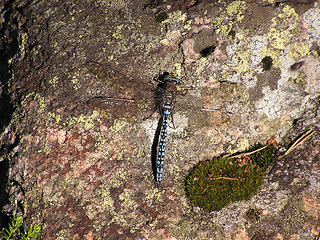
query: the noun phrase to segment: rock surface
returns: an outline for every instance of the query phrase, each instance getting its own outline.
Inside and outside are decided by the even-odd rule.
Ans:
[[[23,213],[29,221],[42,223],[42,239],[304,239],[314,239],[320,232],[319,218],[320,206],[319,124],[320,62],[320,4],[313,1],[169,1],[150,4],[146,1],[83,1],[49,1],[3,2],[1,14],[4,44],[17,47],[7,58],[11,73],[3,84],[2,96],[10,96],[14,111],[7,113],[11,118],[1,134],[2,146],[8,153],[2,155],[2,161],[8,166],[7,191],[7,204],[2,207],[7,214]],[[314,134],[290,154],[278,160],[266,174],[263,186],[250,200],[233,203],[219,211],[207,213],[189,203],[184,191],[184,179],[197,163],[219,155],[240,151],[257,142],[263,143],[275,136],[285,148],[307,129],[314,129]],[[142,121],[122,118],[116,119],[109,115],[89,108],[86,102],[92,97],[113,94],[108,85],[88,71],[85,64],[89,61],[110,64],[133,81],[142,81],[153,86],[152,79],[162,72],[174,72],[189,90],[186,96],[177,96],[173,118],[175,128],[169,128],[162,189],[155,188],[151,168],[151,148],[159,118],[157,113]],[[159,12],[166,12],[168,18],[161,22],[155,20]],[[261,60],[268,56],[273,62],[265,69]],[[219,109],[219,111],[198,111],[200,106],[210,110]]]

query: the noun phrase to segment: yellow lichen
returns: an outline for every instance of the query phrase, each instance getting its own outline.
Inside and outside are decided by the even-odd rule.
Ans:
[[[170,46],[176,46],[176,40],[180,38],[181,36],[181,31],[173,30],[172,31],[168,31],[165,38],[159,41],[162,43],[162,44]],[[169,18],[162,22],[162,23],[166,23],[173,22],[171,23],[185,22],[187,18],[187,17],[186,13],[181,14],[183,13],[180,11],[176,11],[169,14]],[[183,26],[187,28],[189,26],[187,25]]]
[[[190,31],[192,28],[193,19],[192,21],[191,19],[187,21],[186,22],[183,27],[186,28],[184,29]]]
[[[139,159],[145,156],[145,153],[143,149],[138,149],[138,153],[134,156]]]
[[[155,200],[159,202],[163,202],[162,193],[155,188],[148,188],[147,190],[146,188],[144,195],[145,193],[145,197],[144,198],[146,201],[151,200]]]
[[[306,77],[305,73],[301,72],[300,73],[295,79],[294,78],[295,83],[302,84],[306,82]]]
[[[123,38],[123,34],[122,36],[121,32],[124,25],[122,24],[123,25],[119,25],[115,27],[115,31],[112,33],[112,37],[116,38],[117,39],[121,39]]]
[[[113,125],[113,126],[110,127],[110,131],[112,131],[114,133],[120,132],[124,129],[127,129],[129,126],[128,122],[124,119],[123,120],[119,119],[117,119]]]
[[[239,152],[240,151],[243,151],[248,148],[249,148],[250,145],[248,139],[242,139],[238,144],[237,148]]]
[[[221,38],[224,38],[228,36],[228,34],[230,31],[232,27],[232,23],[230,21],[228,24],[220,25],[220,26],[216,31],[217,35]]]
[[[83,128],[87,130],[93,128],[95,125],[95,121],[94,121],[99,115],[100,114],[96,111],[92,111],[94,112],[89,116],[85,115],[80,115],[76,117],[72,117],[67,120],[63,123],[64,126],[68,126],[68,127],[72,126],[76,124],[78,125],[81,124]]]
[[[119,196],[119,200],[122,200],[123,202],[123,206],[127,208],[133,208],[136,204],[136,202],[132,200],[132,196],[134,196],[134,191],[130,189],[124,189],[122,193]]]
[[[55,87],[58,82],[59,82],[59,78],[56,76],[55,76],[49,80],[49,84],[50,84]]]
[[[184,130],[178,132],[178,136],[179,138],[183,138],[187,140],[189,139],[189,135],[188,130],[187,132],[184,128]]]
[[[20,60],[24,59],[26,51],[26,47],[28,42],[28,34],[26,33],[21,32],[20,35],[21,43],[19,45],[19,60],[22,61]]]
[[[126,180],[127,174],[127,170],[122,168],[118,168],[114,174],[112,179],[110,181],[110,185],[114,187],[119,187],[123,184],[121,183]]]
[[[246,2],[242,1],[233,1],[226,7],[226,11],[229,16],[235,17],[237,21],[241,21],[244,17],[244,11],[247,9]]]
[[[184,22],[187,18],[187,14],[185,13],[181,14],[183,13],[181,11],[177,11],[179,12],[176,12],[174,16],[175,16],[176,21],[180,21]]]
[[[202,57],[201,58],[197,60],[197,67],[195,71],[195,74],[199,77],[196,81],[199,83],[204,76],[203,75],[205,72],[205,70],[210,63],[210,60],[208,58]]]
[[[285,5],[280,14],[279,14],[271,20],[271,24],[268,33],[267,37],[269,42],[272,47],[278,49],[282,50],[286,48],[286,47],[290,42],[291,40],[297,38],[290,32],[298,26],[298,15],[295,11],[294,9],[287,5]]]
[[[242,73],[247,72],[250,68],[250,55],[249,51],[243,51],[245,52],[241,52],[237,53],[238,61],[239,61],[236,67],[235,68],[236,72],[241,74]]]
[[[176,164],[172,164],[170,165],[169,166],[169,171],[170,175],[174,175],[175,182],[180,182],[181,178],[181,174],[180,176],[181,171],[180,167]]]
[[[297,41],[289,45],[289,50],[288,55],[291,59],[295,59],[297,60],[302,57],[307,55],[309,52],[309,47],[306,41],[302,42],[299,42]]]
[[[247,2],[241,1],[233,1],[224,8],[221,8],[221,12],[220,16],[213,19],[214,24],[218,27],[216,30],[217,35],[222,39],[227,37],[235,22],[241,22],[242,20],[245,16],[245,12],[247,8],[246,3]]]
[[[77,86],[78,81],[79,83],[77,76],[75,75],[73,75],[71,79],[71,82],[74,84],[73,87],[76,91],[77,90],[80,88]]]
[[[56,235],[55,239],[58,240],[63,240],[68,239],[69,233],[70,235],[69,230],[65,229],[63,229],[59,231]]]
[[[177,11],[171,12],[169,15],[168,19],[167,19],[161,23],[170,22],[176,22],[181,21],[183,22],[187,20],[187,14],[185,13],[181,13],[183,12],[179,10]]]
[[[285,49],[285,48],[289,42],[289,32],[287,31],[280,31],[280,30],[275,28],[271,28],[269,32],[268,33],[268,39],[270,43],[270,45],[274,48],[282,50]]]
[[[179,76],[182,74],[182,67],[181,63],[175,63],[174,65],[175,69],[175,73],[178,77]]]

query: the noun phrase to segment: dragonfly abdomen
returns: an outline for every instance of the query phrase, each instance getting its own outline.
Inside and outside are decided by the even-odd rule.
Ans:
[[[163,109],[163,121],[161,127],[159,144],[158,157],[156,164],[156,186],[158,187],[160,184],[162,179],[163,171],[164,160],[166,143],[167,138],[167,134],[168,120],[171,113],[171,107],[172,101],[167,101],[164,106]]]

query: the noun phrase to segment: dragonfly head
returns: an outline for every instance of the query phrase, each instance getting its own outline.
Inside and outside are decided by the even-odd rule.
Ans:
[[[182,83],[182,81],[178,79],[178,78],[174,76],[175,75],[171,73],[166,75],[165,75],[163,80],[164,82],[168,81],[172,81],[178,84]]]

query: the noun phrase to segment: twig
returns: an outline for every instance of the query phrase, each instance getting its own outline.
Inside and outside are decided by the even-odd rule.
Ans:
[[[217,180],[221,179],[234,180],[239,180],[239,179],[227,177],[218,177],[216,178],[208,178],[211,180]]]
[[[287,155],[294,150],[297,146],[301,144],[311,136],[314,134],[314,131],[311,129],[306,132],[292,144],[292,145],[285,153],[280,156],[280,158],[281,158]]]
[[[228,157],[230,158],[239,158],[241,157],[250,155],[262,150],[268,147],[268,145],[264,146],[260,148],[250,152],[243,153],[236,155]]]

